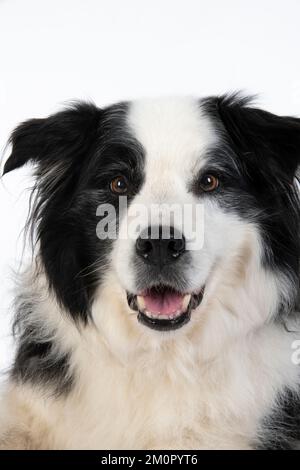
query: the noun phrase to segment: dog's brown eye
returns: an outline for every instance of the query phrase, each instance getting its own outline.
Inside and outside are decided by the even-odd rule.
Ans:
[[[199,184],[202,191],[209,192],[213,191],[218,188],[219,184],[219,181],[217,177],[211,174],[206,174],[201,177]]]
[[[128,190],[128,184],[127,179],[123,176],[117,176],[111,181],[110,186],[111,191],[115,194],[122,195],[122,194],[126,194]]]

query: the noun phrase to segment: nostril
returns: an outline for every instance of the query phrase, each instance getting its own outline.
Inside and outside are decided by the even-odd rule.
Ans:
[[[143,246],[143,253],[145,257],[147,257],[153,249],[152,243],[150,241],[146,240],[145,239]]]
[[[172,239],[170,240],[168,245],[168,249],[172,257],[175,258],[179,257],[183,252],[185,249],[185,241],[183,237],[182,238],[176,239]]]
[[[145,258],[147,258],[153,249],[152,242],[149,240],[139,237],[136,242],[136,249],[137,253]]]

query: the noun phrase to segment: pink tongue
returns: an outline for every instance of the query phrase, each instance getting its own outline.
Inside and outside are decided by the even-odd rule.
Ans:
[[[178,293],[170,291],[161,292],[152,291],[148,291],[143,297],[145,304],[146,310],[152,313],[164,315],[171,315],[181,309],[184,296]]]

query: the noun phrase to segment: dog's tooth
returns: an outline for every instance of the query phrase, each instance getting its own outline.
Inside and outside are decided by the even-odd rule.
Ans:
[[[186,311],[190,302],[191,298],[191,294],[186,294],[184,297],[183,301],[182,306],[183,311]]]
[[[155,313],[149,311],[145,309],[143,312],[146,316],[152,319],[161,320],[171,320],[175,319],[180,316],[183,312],[182,310],[179,310],[169,315],[164,315],[159,312]],[[189,301],[189,299],[186,300]],[[189,295],[188,297],[190,297]]]
[[[137,296],[137,302],[139,310],[144,311],[145,309],[145,302],[143,297],[141,296]]]
[[[170,319],[170,316],[168,315],[160,315],[160,318],[164,320],[166,320]]]
[[[149,318],[154,319],[156,318],[155,315],[150,312],[146,310],[145,310],[144,314],[145,313]]]

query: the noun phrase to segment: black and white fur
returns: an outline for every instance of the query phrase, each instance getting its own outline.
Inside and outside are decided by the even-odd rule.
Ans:
[[[100,109],[92,104],[80,103],[44,119],[33,119],[18,126],[11,136],[12,152],[5,165],[4,174],[32,161],[35,165],[35,188],[30,223],[35,241],[35,260],[23,275],[16,299],[15,331],[19,347],[1,403],[1,448],[40,449],[212,449],[295,448],[300,438],[300,368],[292,361],[293,341],[300,339],[300,319],[297,307],[299,288],[299,202],[295,176],[300,157],[300,119],[280,117],[253,107],[249,101],[236,95],[203,99],[167,98],[123,103]],[[119,234],[135,203],[148,206],[167,204],[204,204],[204,244],[201,250],[186,252],[171,269],[151,269],[135,256],[135,239],[100,240],[96,235],[97,207],[107,202],[118,208],[118,197],[110,191],[110,180],[124,174],[131,187],[128,212],[120,215]],[[137,313],[127,298],[154,283],[193,293],[205,286],[202,302],[191,313],[190,322],[173,331],[156,331],[139,322]],[[220,186],[212,193],[202,192],[198,181],[207,173],[218,176]]]

